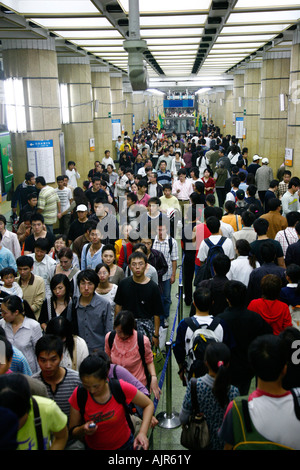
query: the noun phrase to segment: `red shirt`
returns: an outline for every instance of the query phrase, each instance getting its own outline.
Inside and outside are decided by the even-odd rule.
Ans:
[[[206,224],[202,223],[196,225],[196,247],[195,264],[200,267],[201,263],[198,257],[197,257],[200,245],[202,241],[210,236],[211,234],[210,230],[207,228]]]
[[[291,315],[288,305],[278,300],[269,300],[262,298],[252,300],[248,306],[248,310],[253,311],[261,315],[262,318],[268,323],[269,323],[273,330],[273,334],[277,335],[286,328],[292,326],[292,322]]]
[[[98,427],[96,432],[90,436],[85,436],[86,443],[92,450],[116,450],[125,444],[129,439],[131,432],[127,422],[123,405],[117,402],[113,396],[104,404],[97,403],[88,391],[88,396],[85,408],[84,418],[85,422],[92,421],[96,423]],[[120,384],[125,395],[127,404],[129,404],[134,398],[137,392],[137,388],[130,384],[120,379]],[[77,402],[77,387],[74,391],[69,400],[71,406],[75,409],[79,411],[79,408]]]
[[[214,193],[215,185],[215,180],[212,178],[210,176],[206,182],[203,176],[201,179],[203,181],[205,188],[205,192],[206,196],[208,194],[212,194]],[[206,188],[212,188],[214,189],[207,190]]]

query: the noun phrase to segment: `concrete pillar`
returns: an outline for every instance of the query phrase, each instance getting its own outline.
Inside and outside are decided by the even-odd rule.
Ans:
[[[300,173],[300,31],[298,28],[294,33],[291,53],[290,70],[289,93],[287,131],[286,148],[293,149],[293,166],[289,168],[294,176],[299,175]]]
[[[137,131],[139,129],[141,125],[145,125],[147,123],[148,119],[148,113],[147,115],[148,110],[145,109],[147,99],[144,94],[143,92],[137,91],[138,92],[133,92],[132,96],[133,102],[133,113],[135,116],[135,126]]]
[[[280,93],[288,95],[289,83],[290,61],[290,51],[284,52],[269,52],[264,55],[261,73],[261,96],[260,119],[260,131],[259,152],[260,156],[269,158],[270,164],[274,170],[274,175],[276,175],[277,170],[284,161],[288,112],[286,111],[280,111]]]
[[[234,126],[233,125],[233,118],[232,120],[233,112],[233,87],[231,86],[227,86],[225,87],[224,110],[224,116],[223,120],[226,123],[222,122],[222,127],[220,127],[221,132],[224,136],[229,134],[232,135]]]
[[[95,155],[99,156],[100,161],[103,159],[105,150],[110,150],[112,158],[115,159],[115,149],[112,142],[112,126],[111,122],[112,110],[111,100],[110,77],[109,67],[93,66],[91,69],[91,75],[93,95],[94,105],[94,125],[95,147]]]
[[[81,181],[86,180],[87,176],[89,170],[94,167],[94,161],[100,158],[90,147],[90,139],[94,139],[93,114],[92,89],[91,84],[91,71],[89,57],[60,58],[58,60],[59,83],[68,84],[70,111],[70,123],[62,125],[64,135],[66,162],[73,159],[81,176]]]
[[[24,174],[28,170],[26,140],[53,140],[54,167],[55,177],[62,171],[60,154],[59,137],[61,133],[60,108],[58,81],[57,56],[56,55],[54,39],[50,38],[43,40],[2,40],[2,51],[4,74],[4,78],[23,78],[24,96],[27,129],[25,133],[11,133],[12,157],[14,176],[14,187],[24,180]],[[50,184],[56,182],[54,177],[54,181],[49,181]]]
[[[124,103],[123,88],[122,73],[111,73],[110,76],[111,99],[112,107],[112,119],[120,119],[121,123],[121,130],[124,123]]]
[[[246,137],[243,141],[243,147],[248,147],[249,157],[249,162],[251,162],[254,154],[258,153],[259,147],[259,133],[260,101],[261,79],[261,64],[250,63],[246,66],[244,77],[244,108],[246,113],[244,116],[244,126],[246,130]]]

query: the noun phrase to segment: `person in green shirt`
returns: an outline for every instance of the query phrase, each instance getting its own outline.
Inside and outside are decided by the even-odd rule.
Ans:
[[[34,414],[33,405],[34,401],[37,403],[41,420],[43,446],[45,450],[64,450],[68,439],[67,417],[53,400],[40,396],[32,396],[30,390],[29,384],[24,375],[17,373],[11,373],[0,376],[0,406],[13,412],[19,418],[19,427],[16,438],[17,442],[17,446],[16,450],[39,450],[37,434],[34,422]]]

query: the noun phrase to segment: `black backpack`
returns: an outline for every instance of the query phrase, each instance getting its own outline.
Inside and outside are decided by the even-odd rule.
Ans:
[[[149,389],[151,378],[145,360],[144,336],[140,331],[139,331],[137,333],[137,339],[139,351],[142,361],[147,381],[147,388]],[[110,332],[108,339],[108,344],[111,351],[113,343],[113,342],[116,335],[116,331],[114,330]]]
[[[213,320],[210,325],[203,324],[199,324],[193,317],[189,317],[184,319],[188,326],[194,333],[189,341],[189,347],[188,356],[192,361],[191,365],[188,372],[188,380],[192,377],[200,377],[207,373],[207,368],[204,361],[205,350],[208,344],[219,341],[215,335],[214,331],[219,324],[220,323],[220,319],[216,317]]]
[[[219,254],[224,254],[224,250],[223,250],[222,246],[226,239],[223,235],[215,246],[209,238],[204,239],[204,243],[205,242],[209,248],[207,256],[205,263],[201,265],[196,276],[194,280],[194,286],[198,286],[199,283],[204,280],[208,280],[214,277],[213,262],[214,258]]]
[[[123,405],[127,422],[133,434],[135,433],[134,425],[131,419],[131,411],[130,407],[126,404],[126,398],[119,381],[117,378],[109,378],[109,384],[110,390],[113,396],[117,402]],[[84,419],[85,406],[87,400],[88,394],[87,390],[81,385],[79,385],[77,391],[77,401],[82,419],[83,421]]]

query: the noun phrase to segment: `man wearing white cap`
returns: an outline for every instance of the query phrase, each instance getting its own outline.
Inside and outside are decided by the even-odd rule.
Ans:
[[[273,172],[272,168],[269,167],[269,162],[268,158],[263,158],[262,161],[262,165],[261,167],[257,169],[255,176],[255,183],[257,187],[259,197],[263,205],[264,201],[264,198],[265,194],[269,187],[270,183],[274,178],[273,177]]]
[[[261,157],[258,156],[260,155],[255,154],[253,157],[252,162],[247,168],[248,173],[251,173],[255,175],[258,168],[260,168],[259,161],[260,159],[261,161]]]
[[[88,210],[87,206],[83,204],[79,204],[76,209],[77,219],[75,220],[71,223],[68,235],[69,244],[73,243],[74,240],[85,233],[85,229],[84,227],[85,223],[88,219]]]

